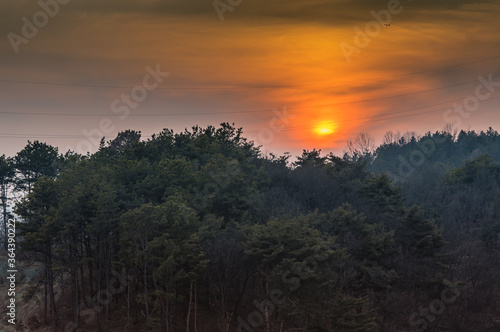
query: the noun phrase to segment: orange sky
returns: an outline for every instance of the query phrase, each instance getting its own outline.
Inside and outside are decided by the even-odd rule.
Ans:
[[[379,141],[386,131],[433,131],[444,128],[446,108],[475,94],[479,76],[493,75],[493,81],[499,81],[500,47],[499,27],[500,1],[443,1],[437,4],[427,0],[397,2],[393,1],[299,0],[274,2],[245,0],[224,14],[222,22],[210,1],[110,1],[106,2],[75,0],[60,5],[34,37],[13,47],[9,32],[22,37],[23,17],[33,23],[33,15],[43,10],[35,1],[6,0],[0,4],[2,40],[0,47],[0,132],[2,154],[12,155],[21,149],[28,139],[41,139],[64,150],[97,147],[84,133],[102,133],[110,140],[121,130],[130,129],[141,130],[144,138],[165,128],[180,129],[232,121],[266,151],[299,153],[303,148],[316,148],[341,153],[346,140],[361,132],[369,132]],[[111,109],[113,101],[142,83],[148,73],[147,66],[171,73],[122,119]],[[459,128],[482,130],[491,125],[500,129],[497,105],[499,93],[495,90],[475,111],[460,116]],[[347,60],[341,46],[356,47],[356,31],[366,32],[367,25],[375,30],[364,45],[358,39],[357,50]],[[375,22],[371,12],[388,11],[392,9],[389,26]],[[104,132],[98,124],[108,118],[111,130]],[[282,113],[285,107],[287,116],[280,119],[274,109]]]

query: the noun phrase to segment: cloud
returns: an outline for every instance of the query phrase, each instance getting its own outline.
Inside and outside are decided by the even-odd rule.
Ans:
[[[232,90],[161,90],[153,92],[137,112],[187,113],[256,110],[289,107],[296,116],[293,126],[303,129],[299,132],[290,129],[277,137],[275,144],[313,147],[318,141],[311,138],[310,130],[320,121],[331,120],[341,123],[334,140],[339,141],[370,126],[381,131],[387,123],[370,124],[359,119],[375,115],[449,100],[468,93],[467,86],[430,93],[357,104],[353,102],[456,84],[498,70],[498,59],[447,68],[451,66],[500,55],[499,17],[500,7],[496,1],[457,1],[403,0],[403,13],[393,17],[391,28],[383,28],[359,54],[354,55],[351,63],[346,62],[339,46],[342,42],[353,43],[356,27],[363,29],[367,22],[374,19],[369,12],[387,9],[387,1],[359,0],[301,0],[279,1],[245,0],[231,12],[225,14],[226,21],[221,23],[210,0],[124,1],[73,0],[60,8],[60,13],[15,55],[5,37],[0,45],[0,69],[5,79],[60,82],[103,85],[134,86],[143,79],[145,66],[158,64],[171,74],[163,87],[250,85],[257,87],[264,85],[296,85],[297,88]],[[126,90],[114,89],[47,88],[34,85],[4,85],[0,97],[0,108],[19,111],[96,112],[108,116],[110,102]],[[270,112],[258,113],[176,117],[166,119],[132,118],[125,125],[148,132],[166,127],[182,127],[198,124],[227,121],[245,125],[245,129],[256,131],[269,123]],[[35,1],[7,0],[0,3],[0,33],[19,32],[22,26],[21,17],[30,17],[40,8]],[[11,117],[4,124],[4,131],[15,130],[25,132],[50,121],[38,122],[38,118],[25,120],[21,117]],[[92,126],[92,120],[77,121],[60,118],[64,128],[80,134],[83,126]],[[430,121],[405,119],[392,121],[416,130],[415,126],[425,127]],[[432,119],[441,127],[440,114]]]
[[[387,8],[388,1],[382,0],[291,0],[285,1],[251,0],[243,0],[237,9],[227,15],[233,21],[237,19],[258,20],[263,24],[268,20],[278,19],[299,22],[319,23],[334,26],[354,24],[370,18],[369,13],[372,10],[378,11]],[[95,0],[72,0],[68,4],[60,5],[62,13],[99,14],[107,15],[120,14],[138,14],[162,16],[168,17],[175,16],[179,17],[186,16],[217,18],[212,1],[198,0],[149,0],[137,1],[109,0],[105,1]],[[410,18],[417,18],[423,15],[435,16],[444,11],[461,9],[465,6],[480,4],[494,4],[495,0],[443,0],[439,1],[427,0],[420,0],[411,2],[405,0],[400,3],[406,8],[405,17]],[[2,21],[2,30],[14,30],[19,25],[21,16],[31,17],[40,8],[37,2],[13,0],[5,0],[0,5],[0,9]],[[55,0],[40,0],[46,2]]]

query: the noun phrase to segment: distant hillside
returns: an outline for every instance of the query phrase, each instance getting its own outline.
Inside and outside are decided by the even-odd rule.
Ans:
[[[369,169],[376,172],[388,172],[396,181],[401,181],[416,173],[421,173],[427,167],[434,167],[443,170],[448,170],[463,165],[465,161],[473,159],[481,155],[486,154],[492,157],[494,163],[500,164],[500,133],[490,128],[485,132],[477,133],[473,131],[455,133],[443,132],[427,133],[421,137],[411,134],[400,135],[391,133],[386,134],[383,144],[376,149],[374,160]]]

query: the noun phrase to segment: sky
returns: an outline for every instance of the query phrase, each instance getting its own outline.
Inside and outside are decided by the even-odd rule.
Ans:
[[[491,127],[500,130],[498,108],[500,93],[500,1],[446,0],[437,1],[423,0],[382,1],[376,0],[141,0],[39,0],[3,0],[0,4],[0,153],[12,156],[24,147],[28,140],[41,140],[57,147],[59,151],[94,152],[101,137],[112,140],[119,131],[130,129],[141,131],[144,140],[166,128],[179,132],[197,125],[204,127],[227,122],[243,128],[243,135],[262,147],[263,152],[300,154],[303,149],[318,148],[325,152],[343,153],[347,141],[360,133],[369,133],[379,144],[387,131],[414,131],[418,133],[441,131],[448,122],[458,129],[481,131]]]

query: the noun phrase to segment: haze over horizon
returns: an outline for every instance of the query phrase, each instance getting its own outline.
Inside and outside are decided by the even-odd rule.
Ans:
[[[103,133],[108,141],[120,131],[128,129],[141,131],[144,139],[167,128],[179,131],[198,125],[203,127],[228,122],[244,128],[244,136],[263,146],[263,151],[298,154],[303,149],[321,148],[325,152],[341,153],[347,140],[362,132],[371,133],[379,144],[386,131],[414,131],[418,133],[440,130],[450,121],[459,129],[472,130],[500,129],[497,107],[500,96],[500,69],[499,1],[442,1],[437,4],[427,0],[382,1],[304,0],[271,3],[263,1],[218,1],[215,9],[212,1],[123,1],[43,0],[36,2],[7,0],[0,4],[1,13],[0,30],[4,37],[0,47],[0,122],[1,154],[13,155],[25,146],[27,140],[40,140],[58,147],[60,152],[88,150],[95,151],[97,145],[84,134]]]

